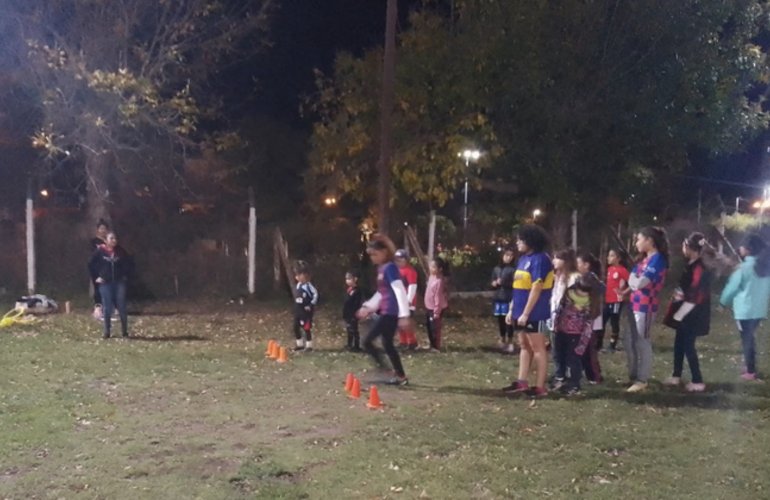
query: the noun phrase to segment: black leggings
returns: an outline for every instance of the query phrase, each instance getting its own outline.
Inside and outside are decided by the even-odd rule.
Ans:
[[[610,343],[611,347],[616,347],[619,338],[620,326],[620,319],[623,307],[623,303],[605,303],[603,314],[603,325],[605,329],[608,322],[611,324],[611,331],[612,331]],[[604,335],[603,331],[597,340],[597,349],[601,350],[603,345]]]
[[[397,376],[405,377],[405,372],[398,351],[394,345],[394,338],[398,328],[398,316],[380,315],[362,342],[363,346],[367,353],[371,355],[380,368],[386,367],[380,350],[374,344],[375,339],[382,336],[382,345],[388,357]]]
[[[703,382],[702,376],[699,365],[698,355],[696,349],[697,332],[684,328],[680,325],[676,330],[674,349],[674,363],[673,376],[677,378],[681,378],[683,370],[684,360],[686,356],[692,376],[692,382],[698,384]]]
[[[513,325],[506,324],[506,316],[502,316],[498,315],[497,317],[499,329],[501,340],[503,340],[507,337],[508,340],[512,340],[514,331]]]

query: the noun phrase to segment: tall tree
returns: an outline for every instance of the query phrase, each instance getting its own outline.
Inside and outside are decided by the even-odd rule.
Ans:
[[[4,19],[6,45],[0,57],[0,62],[25,76],[24,80],[35,86],[43,114],[42,126],[34,136],[33,145],[43,150],[49,159],[71,158],[85,166],[89,219],[109,218],[111,170],[124,167],[119,160],[125,154],[143,156],[148,144],[164,143],[171,149],[184,152],[196,147],[203,135],[198,130],[200,122],[216,115],[217,101],[208,82],[225,64],[249,55],[265,45],[268,14],[275,0],[197,0],[183,1],[155,0],[124,0],[116,3],[93,0],[1,0],[0,18]],[[145,162],[150,168],[169,169],[175,165],[155,165]]]
[[[426,7],[410,17],[410,29],[401,34],[397,72],[393,170],[395,187],[414,200],[443,203],[466,174],[455,156],[464,144],[472,143],[488,151],[480,180],[516,182],[521,191],[518,200],[536,199],[555,208],[599,209],[598,201],[628,185],[627,195],[643,181],[664,190],[666,174],[685,167],[691,147],[718,153],[734,151],[767,125],[762,93],[757,91],[768,81],[767,55],[755,40],[767,28],[768,6],[761,0],[640,0],[633,2],[600,0],[585,2],[464,2],[450,19]],[[375,80],[378,58],[369,53],[359,60],[342,54],[338,59],[333,78],[319,79],[319,91],[314,100],[319,116],[312,140],[311,162],[314,182],[324,180],[357,197],[366,196],[366,158],[371,154],[373,126],[368,85]]]

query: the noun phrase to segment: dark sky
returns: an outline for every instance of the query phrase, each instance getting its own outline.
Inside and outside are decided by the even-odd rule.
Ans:
[[[336,51],[345,50],[360,55],[368,48],[383,44],[384,37],[386,0],[281,0],[280,7],[273,20],[271,30],[272,48],[247,67],[237,68],[234,74],[227,75],[227,85],[240,82],[236,88],[250,90],[248,102],[243,106],[244,92],[236,90],[229,94],[239,108],[248,112],[266,114],[282,122],[305,128],[310,124],[301,119],[298,112],[300,96],[314,90],[313,68],[318,68],[329,74]],[[400,28],[404,27],[409,8],[420,4],[420,0],[399,0]]]

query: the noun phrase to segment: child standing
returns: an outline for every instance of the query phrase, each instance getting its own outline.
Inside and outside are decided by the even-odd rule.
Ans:
[[[663,228],[650,226],[642,229],[637,235],[636,248],[645,258],[635,266],[629,277],[629,283],[623,294],[631,292],[631,305],[633,314],[629,318],[629,333],[624,343],[628,359],[629,378],[633,383],[626,392],[635,393],[645,390],[652,369],[653,357],[651,338],[651,328],[659,306],[659,295],[663,287],[669,260],[668,254],[669,248],[667,234]]]
[[[593,319],[593,333],[588,346],[585,350],[583,356],[582,364],[587,378],[590,383],[597,384],[603,382],[603,378],[599,361],[598,350],[604,335],[604,326],[601,308],[600,307],[598,313]],[[601,270],[601,265],[598,259],[592,253],[583,253],[577,257],[577,265],[580,275],[590,281],[593,289],[604,295],[605,289],[605,285],[601,281],[599,277]]]
[[[502,265],[495,267],[492,274],[491,285],[494,290],[494,314],[498,323],[500,339],[497,347],[503,352],[514,353],[515,349],[513,337],[514,330],[512,325],[506,324],[505,318],[508,313],[512,295],[513,278],[515,273],[515,267],[513,263],[515,255],[512,248],[506,248],[502,257]]]
[[[424,301],[427,316],[426,321],[426,327],[428,336],[430,343],[430,351],[436,353],[441,352],[442,342],[442,314],[448,305],[445,282],[449,275],[449,268],[448,263],[443,259],[438,257],[433,259],[430,266],[430,276],[427,284]]]
[[[556,314],[566,290],[576,283],[580,276],[577,270],[575,252],[571,249],[567,248],[556,252],[552,261],[554,272],[554,284],[550,302],[551,316],[547,324],[551,334],[552,357],[555,371],[555,375],[553,383],[555,388],[562,387],[564,381],[563,377],[564,369],[560,363],[560,359],[555,353],[556,338],[555,331],[555,322]]]
[[[312,343],[312,326],[314,309],[318,301],[318,293],[316,289],[310,282],[310,276],[309,267],[304,263],[299,263],[295,269],[295,278],[297,282],[295,300],[294,330],[296,341],[295,351],[299,351],[312,352],[313,348]]]
[[[745,380],[757,380],[756,361],[756,352],[754,332],[762,320],[766,318],[770,299],[770,249],[760,236],[753,234],[746,237],[738,251],[745,260],[730,277],[726,286],[721,295],[720,302],[723,307],[732,307],[734,316],[739,326],[742,342],[745,370],[741,377]]]
[[[555,335],[554,354],[554,359],[558,360],[557,367],[555,391],[561,389],[568,395],[575,395],[579,393],[582,370],[582,356],[589,347],[593,333],[593,325],[594,319],[601,309],[600,303],[601,295],[596,293],[595,282],[588,276],[583,276],[564,293],[556,312],[554,326]],[[569,382],[564,382],[567,369],[569,372]]]
[[[361,307],[363,302],[361,290],[358,285],[359,277],[359,272],[355,270],[351,270],[346,273],[345,281],[347,286],[346,298],[343,307],[343,319],[346,323],[347,339],[347,349],[352,352],[361,352],[360,343],[359,323],[356,314]]]
[[[664,320],[664,324],[676,330],[674,349],[674,363],[673,376],[663,383],[668,386],[680,386],[683,369],[683,363],[686,355],[692,376],[692,381],[685,386],[686,392],[701,392],[705,390],[695,345],[697,337],[708,335],[710,325],[710,295],[711,275],[701,257],[706,252],[713,254],[713,249],[708,243],[702,233],[695,232],[685,239],[682,246],[682,251],[688,262],[673,296]]]
[[[416,308],[418,283],[418,274],[414,267],[409,264],[409,253],[404,249],[398,249],[395,254],[395,260],[406,289],[408,302],[410,309],[410,313],[413,314]],[[411,321],[403,323],[407,325],[399,329],[399,347],[403,349],[416,349],[418,345],[414,331],[414,327]]]
[[[621,290],[625,289],[629,278],[629,273],[625,265],[622,252],[613,249],[608,252],[607,261],[608,266],[607,273],[607,282],[605,297],[605,304],[603,316],[603,324],[605,329],[608,322],[610,323],[612,331],[609,347],[605,348],[607,352],[615,352],[617,348],[617,343],[619,339],[620,325],[620,318],[624,302],[624,297],[618,293]],[[597,345],[597,349],[602,349],[603,341],[603,335]]]

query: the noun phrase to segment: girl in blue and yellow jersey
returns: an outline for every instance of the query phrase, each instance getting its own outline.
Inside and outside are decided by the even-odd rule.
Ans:
[[[517,246],[521,255],[514,277],[511,306],[506,321],[517,329],[521,347],[518,379],[502,391],[510,393],[527,392],[534,397],[547,395],[545,384],[547,372],[547,356],[545,330],[545,324],[551,316],[550,302],[554,281],[554,273],[550,257],[544,251],[549,239],[543,229],[535,225],[525,225],[519,231],[517,238]],[[537,374],[535,387],[530,388],[528,382],[530,366],[534,360]]]

